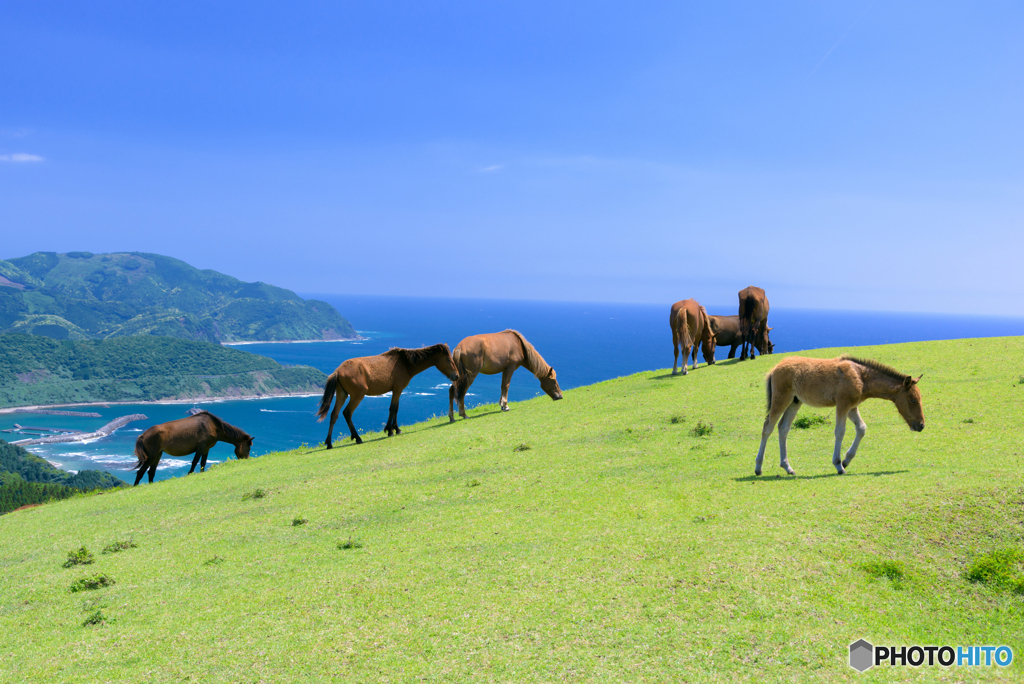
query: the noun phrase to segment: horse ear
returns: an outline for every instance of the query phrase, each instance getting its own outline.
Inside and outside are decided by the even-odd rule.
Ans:
[[[919,377],[913,380],[913,384],[917,384],[921,379],[923,376],[923,372],[922,374],[918,376]]]
[[[908,389],[912,387],[917,381],[910,376],[906,376],[903,382],[903,386]]]
[[[552,366],[549,371],[548,376],[551,379],[556,379],[556,374],[555,370]]]

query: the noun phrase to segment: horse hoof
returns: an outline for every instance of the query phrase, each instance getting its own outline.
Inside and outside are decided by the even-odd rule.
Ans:
[[[794,475],[796,474],[794,470],[790,469],[791,470],[787,470],[788,475]]]
[[[762,474],[760,470],[755,470],[755,476],[760,476]]]
[[[456,422],[455,421],[454,415],[449,417],[449,422],[452,423]]]
[[[325,445],[328,450],[332,449],[332,444],[329,442]]]
[[[506,412],[510,410],[509,407],[505,406],[501,406],[501,411]]]
[[[401,430],[399,428],[395,428],[395,433],[396,435],[400,435],[401,434]]]
[[[837,475],[844,475],[846,471],[845,470],[840,468],[841,469],[837,469]]]

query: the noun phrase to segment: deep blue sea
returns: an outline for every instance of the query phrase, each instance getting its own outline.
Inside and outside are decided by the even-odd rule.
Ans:
[[[646,370],[672,367],[672,347],[668,321],[669,304],[655,305],[325,295],[303,294],[332,303],[365,337],[365,341],[244,345],[235,348],[268,356],[284,364],[306,364],[330,373],[347,358],[378,354],[393,346],[418,347],[446,341],[452,349],[464,336],[513,328],[523,333],[556,370],[563,390]],[[1024,318],[772,309],[769,317],[776,352],[931,340],[1024,335]],[[190,404],[118,405],[77,409],[102,413],[101,419],[0,413],[0,430],[12,427],[14,423],[93,430],[122,415],[143,412],[149,419],[131,424],[107,438],[90,443],[30,447],[33,452],[69,470],[102,469],[134,482],[134,440],[148,426],[183,417]],[[327,423],[316,423],[317,397],[291,397],[254,400],[207,402],[197,404],[255,435],[253,455],[324,441]],[[403,426],[448,412],[448,380],[431,368],[413,379],[401,398],[399,421]],[[387,420],[390,397],[366,397],[353,417],[359,430],[379,431]],[[498,402],[501,376],[480,376],[470,389],[469,406]],[[537,380],[523,368],[513,376],[509,401],[527,400],[541,393]],[[157,479],[187,474],[191,459],[163,457]],[[234,457],[231,445],[220,444],[211,451],[209,464]],[[707,307],[711,314],[735,315],[736,303]],[[338,445],[348,444],[343,419],[339,419],[334,438]],[[724,358],[729,349],[719,349],[718,358]]]

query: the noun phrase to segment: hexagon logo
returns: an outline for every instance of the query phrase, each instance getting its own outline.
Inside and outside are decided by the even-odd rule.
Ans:
[[[849,645],[849,665],[860,672],[864,672],[873,666],[873,645],[862,638]]]

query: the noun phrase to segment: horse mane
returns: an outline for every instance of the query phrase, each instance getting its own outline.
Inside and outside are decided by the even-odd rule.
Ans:
[[[396,357],[408,368],[428,360],[440,351],[448,352],[448,347],[446,343],[439,343],[430,346],[412,349],[405,348],[393,347],[381,355]]]
[[[523,347],[525,359],[523,364],[539,379],[545,377],[550,371],[551,367],[521,333],[512,329],[507,329],[503,332],[511,334],[518,338]]]
[[[877,371],[891,378],[903,382],[910,376],[895,369],[895,368],[874,360],[857,358],[844,353],[840,358],[844,360],[848,360]]]
[[[240,429],[230,424],[211,413],[205,410],[199,413],[193,415],[207,415],[226,436],[228,441],[236,440],[240,442],[252,439],[252,436]]]

